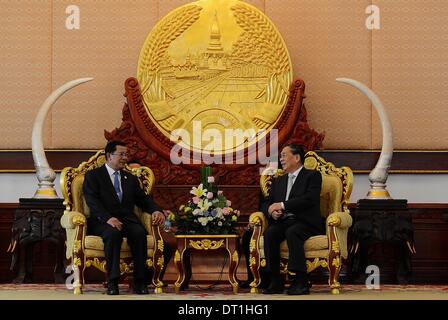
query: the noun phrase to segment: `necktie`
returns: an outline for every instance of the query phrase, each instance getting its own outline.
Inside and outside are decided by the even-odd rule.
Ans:
[[[119,175],[119,171],[115,171],[117,172],[114,172],[114,187],[117,195],[121,203],[122,199],[122,192],[120,186]]]
[[[286,200],[290,199],[289,198],[290,193],[293,185],[294,183],[294,181],[295,175],[289,175],[287,187]]]

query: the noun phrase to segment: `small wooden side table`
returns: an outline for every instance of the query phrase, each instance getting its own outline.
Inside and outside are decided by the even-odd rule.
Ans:
[[[238,251],[239,243],[239,235],[230,234],[232,235],[176,235],[177,249],[175,253],[174,262],[178,271],[178,277],[174,285],[176,293],[179,293],[186,279],[185,266],[185,252],[192,249],[205,251],[210,250],[216,250],[222,248],[226,249],[229,255],[230,265],[229,263],[228,275],[229,281],[232,286],[234,295],[238,293],[239,285],[236,276],[236,271],[239,264],[239,255]]]

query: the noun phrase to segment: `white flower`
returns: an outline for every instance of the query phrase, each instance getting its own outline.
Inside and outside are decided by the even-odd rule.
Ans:
[[[201,212],[201,210],[200,209],[197,209],[193,210],[192,214],[195,216],[199,215]]]
[[[203,188],[203,184],[201,183],[197,188],[195,187],[194,186],[190,192],[190,193],[196,196],[197,197],[201,197],[205,195],[207,191],[208,190]]]
[[[220,219],[223,218],[223,212],[222,208],[218,208],[216,209],[217,211],[216,217]]]
[[[222,222],[220,220],[218,223],[218,226],[222,227],[220,226],[222,226]]]
[[[213,219],[213,217],[209,216],[207,217],[209,221],[212,221]]]
[[[209,221],[210,220],[206,217],[201,217],[199,218],[198,219],[199,223],[203,226],[205,227],[208,223]]]
[[[207,179],[207,182],[210,183],[214,183],[215,181],[214,177],[213,176],[209,176]]]

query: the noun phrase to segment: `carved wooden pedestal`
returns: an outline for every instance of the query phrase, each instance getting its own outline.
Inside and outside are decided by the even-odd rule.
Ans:
[[[351,253],[351,270],[354,282],[365,281],[366,275],[366,267],[370,265],[377,265],[379,268],[381,282],[396,282],[400,284],[407,284],[412,271],[411,262],[411,254],[415,253],[414,242],[414,233],[412,222],[411,215],[407,207],[407,200],[367,200],[363,199],[358,201],[356,209],[352,210],[353,224],[351,231],[352,242]]]
[[[12,227],[12,234],[11,243],[8,251],[12,253],[11,270],[17,271],[17,277],[12,281],[15,283],[28,283],[33,282],[33,253],[34,245],[42,241],[47,241],[56,246],[56,260],[54,272],[55,283],[64,283],[64,254],[65,232],[59,222],[65,208],[62,203],[64,199],[27,199],[21,198],[19,208],[16,210]]]

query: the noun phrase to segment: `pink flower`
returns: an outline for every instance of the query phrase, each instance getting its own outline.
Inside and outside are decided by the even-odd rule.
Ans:
[[[198,204],[200,200],[200,198],[198,197],[193,197],[192,199],[194,204]]]
[[[209,176],[207,179],[208,183],[214,183],[215,181],[215,180],[213,176]]]
[[[231,202],[232,201],[228,200],[227,199],[226,204],[229,208],[231,206]]]
[[[225,215],[229,215],[231,211],[230,210],[230,209],[226,207],[224,208],[223,209],[223,214]]]
[[[213,197],[213,193],[212,192],[208,192],[207,195],[207,199],[212,199]]]
[[[223,191],[222,190],[218,190],[218,195],[223,195]]]

